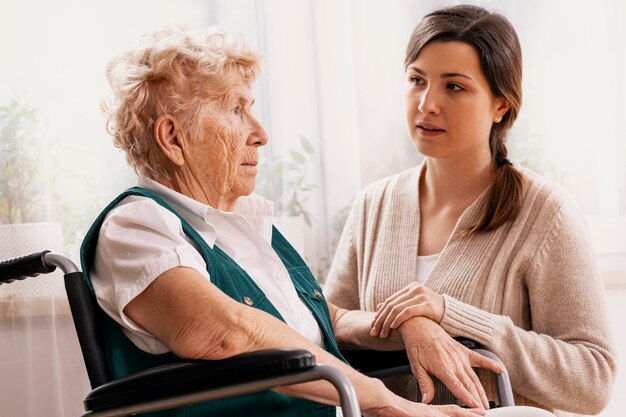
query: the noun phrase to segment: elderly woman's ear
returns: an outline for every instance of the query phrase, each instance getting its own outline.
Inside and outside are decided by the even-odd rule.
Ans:
[[[166,158],[179,167],[185,164],[183,148],[184,142],[181,135],[180,126],[176,118],[169,114],[164,114],[157,118],[154,124],[153,132],[155,141],[156,141]]]

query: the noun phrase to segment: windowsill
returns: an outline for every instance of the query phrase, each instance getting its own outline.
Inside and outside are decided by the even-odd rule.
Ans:
[[[590,231],[593,243],[594,250],[597,258],[599,267],[605,287],[626,287],[626,232],[626,215],[587,215],[586,218]]]
[[[0,319],[20,317],[48,316],[55,315],[71,315],[67,298],[54,298],[50,299],[40,298],[0,298]]]
[[[623,255],[626,257],[626,230],[626,215],[585,215],[588,224],[594,245],[595,252],[599,255]]]

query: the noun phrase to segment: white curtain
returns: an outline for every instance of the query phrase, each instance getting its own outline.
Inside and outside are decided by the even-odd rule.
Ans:
[[[257,114],[269,133],[270,143],[262,152],[263,161],[257,191],[276,202],[277,222],[323,282],[354,194],[369,182],[415,165],[421,160],[405,134],[400,98],[403,76],[404,51],[410,32],[424,14],[439,7],[460,3],[451,1],[299,0],[189,0],[173,3],[165,0],[105,1],[98,2],[15,0],[0,15],[1,57],[0,108],[13,109],[0,112],[0,162],[6,165],[10,152],[19,154],[21,163],[17,165],[32,181],[27,187],[38,197],[19,200],[28,216],[8,219],[6,201],[15,191],[16,171],[0,170],[0,222],[52,223],[49,241],[37,241],[26,249],[6,237],[9,226],[0,226],[2,256],[50,247],[78,261],[78,246],[88,226],[100,209],[123,188],[134,184],[135,177],[105,132],[98,101],[108,92],[103,68],[110,57],[127,47],[137,35],[168,25],[208,26],[214,23],[243,33],[249,43],[264,53],[263,73],[255,87]],[[626,293],[626,106],[622,97],[626,96],[626,5],[620,1],[501,0],[497,1],[468,1],[506,14],[518,31],[524,54],[524,105],[509,140],[512,158],[565,185],[588,215],[615,323],[623,316]],[[20,282],[20,289],[0,285],[0,416],[60,416],[80,414],[82,397],[89,390],[60,286],[61,278],[55,275],[43,289],[40,282]],[[616,417],[626,389],[625,373],[621,370],[613,401],[602,415]],[[19,119],[17,132],[2,131],[18,108],[33,115]],[[626,332],[615,327],[621,356],[626,355]],[[40,402],[41,391],[52,399]]]

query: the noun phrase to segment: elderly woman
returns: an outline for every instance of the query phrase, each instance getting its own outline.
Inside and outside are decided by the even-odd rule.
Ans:
[[[265,348],[298,347],[313,351],[318,361],[341,369],[354,384],[365,416],[473,416],[484,413],[485,395],[470,366],[482,366],[500,373],[501,366],[460,346],[436,325],[430,326],[420,318],[407,321],[393,337],[385,340],[369,335],[373,313],[342,310],[326,302],[321,290],[299,255],[272,225],[272,204],[254,193],[259,148],[268,142],[266,132],[250,112],[254,101],[250,88],[258,72],[259,56],[240,41],[220,30],[198,31],[175,29],[158,32],[145,38],[143,44],[115,58],[108,66],[108,77],[115,98],[104,107],[115,145],[124,151],[129,163],[139,175],[138,186],[123,193],[106,208],[93,225],[83,244],[81,257],[99,304],[107,315],[103,319],[107,334],[105,343],[113,377],[120,377],[135,371],[181,358],[218,359]],[[439,369],[439,375],[473,411],[453,406],[433,407],[404,400],[388,391],[380,381],[366,377],[344,363],[336,342],[380,349],[401,349],[405,343],[415,346],[428,335],[428,340],[439,340],[412,353],[416,362],[430,369]],[[339,397],[326,382],[315,382],[209,403],[172,411],[169,415],[308,416],[333,415]]]

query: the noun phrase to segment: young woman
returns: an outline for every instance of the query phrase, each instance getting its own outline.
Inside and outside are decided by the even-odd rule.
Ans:
[[[574,202],[562,189],[507,159],[506,135],[519,113],[522,100],[522,54],[516,32],[505,17],[474,6],[459,6],[436,11],[426,16],[415,29],[407,47],[403,100],[408,132],[417,150],[426,157],[420,166],[371,184],[357,197],[344,230],[326,286],[327,299],[342,308],[378,311],[372,325],[372,334],[386,339],[407,319],[419,316],[440,324],[449,334],[474,339],[501,357],[509,370],[518,405],[529,405],[595,415],[607,405],[616,368],[607,322],[602,287],[584,220]],[[435,387],[426,368],[412,364],[425,402],[450,402],[442,386]],[[496,390],[485,374],[478,374],[492,400]],[[419,350],[436,340],[421,339],[420,345],[406,348]]]

